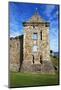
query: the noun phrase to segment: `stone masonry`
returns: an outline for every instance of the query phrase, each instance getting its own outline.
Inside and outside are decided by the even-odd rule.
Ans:
[[[10,40],[10,46],[11,44],[10,51],[10,70],[20,71],[25,72],[29,71],[30,73],[30,71],[33,72],[50,73],[54,73],[54,69],[52,63],[50,59],[50,52],[49,37],[49,29],[50,23],[43,20],[39,14],[37,13],[39,12],[35,12],[35,14],[31,17],[29,21],[25,22],[23,22],[24,30],[24,37],[21,39],[17,38],[12,40]],[[22,55],[21,53],[22,51]],[[21,57],[23,58],[20,58]]]
[[[24,35],[13,38],[10,38],[10,42],[9,55],[10,55],[9,58],[10,62],[9,60],[9,67],[10,71],[19,71],[20,70],[23,59],[23,36]]]
[[[50,26],[49,22],[44,21],[40,16],[37,11],[36,11],[34,15],[31,17],[29,21],[23,23],[24,27],[24,32],[23,47],[23,52],[24,58],[23,56],[24,61],[23,62],[23,66],[22,70],[27,71],[35,71],[45,73],[54,73],[54,70],[52,64],[50,60],[50,52],[49,37],[49,24]]]

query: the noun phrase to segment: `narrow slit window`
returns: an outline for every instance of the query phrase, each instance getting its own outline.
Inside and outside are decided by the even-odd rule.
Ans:
[[[40,62],[42,65],[42,55],[40,55]]]
[[[33,57],[33,65],[34,63],[34,55],[32,55]]]
[[[42,30],[40,33],[40,38],[42,41]]]

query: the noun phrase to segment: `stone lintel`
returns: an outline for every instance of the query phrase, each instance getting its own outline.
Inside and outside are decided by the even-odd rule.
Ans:
[[[44,26],[49,27],[50,23],[48,22],[23,22],[23,26],[25,27],[26,26],[31,26],[36,25],[34,26],[42,25],[46,25]]]

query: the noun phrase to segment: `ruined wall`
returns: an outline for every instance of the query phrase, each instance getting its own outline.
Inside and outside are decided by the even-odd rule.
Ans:
[[[31,24],[25,26],[24,29],[24,36],[23,40],[24,38],[23,43],[24,43],[23,46],[23,52],[24,58],[22,71],[34,71],[32,72],[37,71],[39,71],[43,73],[54,73],[54,69],[50,59],[50,47],[49,43],[50,45],[49,40],[49,25],[44,24],[46,23],[42,24],[38,24],[37,22],[37,26],[36,24],[34,28],[33,26],[35,25],[31,25]],[[38,38],[36,42],[36,44],[38,47],[38,51],[35,53],[32,52],[32,48],[34,44],[35,45],[33,38],[32,40],[33,33],[37,33],[38,34]],[[40,33],[42,30],[42,40],[40,39],[41,37]],[[41,58],[42,62],[41,63],[40,59],[40,56],[42,56],[42,60]],[[33,54],[34,56],[34,64],[33,61]]]
[[[26,33],[24,31],[24,39],[23,36],[18,37],[20,36],[14,38],[10,38],[10,41],[9,46],[10,44],[9,53],[9,61],[10,59],[9,63],[10,71],[18,71],[16,72],[20,71],[24,72],[28,71],[31,72],[29,71],[34,72],[49,73],[54,73],[54,69],[51,62],[50,61],[49,52],[50,54],[49,49],[49,45],[46,41],[45,43],[45,39],[48,39],[48,36],[44,36],[44,33],[43,36],[44,38],[42,42],[40,40],[40,37],[39,38],[38,36],[39,40],[37,43],[39,46],[39,47],[38,51],[39,49],[38,53],[39,52],[36,56],[35,58],[38,58],[34,60],[36,60],[34,64],[33,65],[32,58],[33,60],[32,53],[33,40],[30,40],[32,39],[32,35],[33,31],[32,29],[29,29],[32,30],[31,34],[29,30],[29,32],[27,30],[27,39],[25,39],[25,37]],[[40,61],[40,55],[42,55],[43,59],[42,57],[43,62],[41,65]],[[37,30],[39,34],[39,36],[40,36],[40,32]],[[24,42],[23,39],[27,40]],[[34,27],[30,27],[28,28],[33,28]],[[46,32],[45,32],[45,33],[49,34]],[[48,40],[47,40],[48,42],[50,41]],[[44,30],[46,31],[45,28]],[[47,29],[48,31],[48,28]],[[30,38],[31,36],[31,39]]]
[[[29,71],[34,72],[49,73],[54,73],[54,69],[50,59],[50,52],[49,37],[49,23],[44,21],[41,17],[40,19],[40,14],[39,16],[37,12],[35,15],[31,17],[29,21],[25,22],[23,22],[24,28],[24,38],[23,35],[19,37],[13,38],[10,39],[10,70],[13,71],[20,71],[24,72],[28,71],[31,72]],[[33,34],[36,33],[37,33],[38,37],[36,41],[36,42],[31,38],[33,38]],[[37,48],[37,52],[35,53],[32,51],[33,47],[36,43],[36,46],[38,46]],[[40,34],[42,31],[42,39],[41,41],[41,36]]]
[[[13,71],[19,71],[21,69],[21,65],[23,60],[23,36],[17,36],[19,37],[11,38],[10,39],[9,46],[10,44],[9,49],[9,56],[10,54],[9,58],[10,62],[9,60],[10,70]]]
[[[35,63],[40,63],[40,55],[42,55],[43,60],[50,60],[49,56],[50,54],[49,41],[49,27],[46,27],[44,23],[43,27],[42,25],[35,26],[35,28],[32,27],[34,26],[30,26],[30,25],[25,27],[24,32],[24,46],[23,44],[24,50],[24,60],[26,61],[30,61],[32,64],[32,58],[33,60],[32,54],[33,56],[32,48],[35,44],[35,41],[32,39],[33,33],[37,33],[38,35],[38,40],[36,42],[37,47],[38,45],[38,50],[35,56],[37,59],[36,61],[35,59]],[[42,39],[41,41],[41,37],[40,33],[42,30]]]

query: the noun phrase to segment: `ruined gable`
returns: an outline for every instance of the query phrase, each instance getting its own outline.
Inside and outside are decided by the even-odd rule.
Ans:
[[[10,70],[17,71],[28,72],[26,71],[31,72],[35,72],[48,73],[52,73],[52,74],[54,73],[54,69],[52,63],[50,59],[50,49],[49,34],[49,29],[50,23],[45,21],[45,19],[44,21],[38,13],[37,11],[28,21],[24,22],[23,21],[24,31],[24,36],[22,36],[10,39]]]
[[[22,58],[24,58],[23,62],[24,68],[23,66],[24,70],[25,71],[37,71],[49,73],[53,72],[54,73],[53,65],[52,64],[50,58],[50,52],[49,37],[49,27],[50,23],[45,21],[45,20],[42,19],[38,13],[37,11],[29,20],[29,21],[23,23],[24,27],[24,38],[23,42],[24,40],[23,44],[24,42],[23,47],[23,53],[24,57]],[[51,65],[48,65],[49,64]]]

